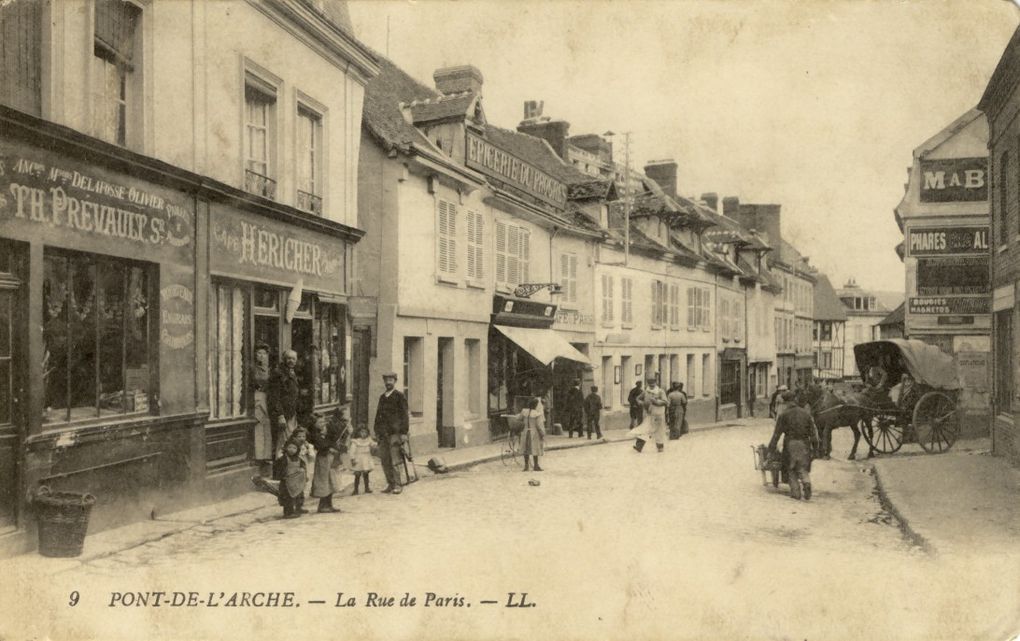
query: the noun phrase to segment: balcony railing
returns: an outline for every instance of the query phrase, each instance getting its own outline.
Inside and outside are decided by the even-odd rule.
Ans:
[[[245,175],[245,190],[251,193],[271,199],[276,200],[276,190],[277,184],[275,180],[257,173],[250,170],[246,170]]]
[[[304,191],[298,190],[297,195],[297,208],[307,211],[319,216],[323,216],[322,201],[322,197]]]

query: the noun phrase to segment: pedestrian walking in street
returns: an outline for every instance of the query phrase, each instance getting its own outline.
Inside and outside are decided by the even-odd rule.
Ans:
[[[641,452],[647,440],[655,440],[658,452],[663,452],[667,431],[665,417],[665,413],[668,401],[665,391],[659,387],[654,376],[648,376],[645,389],[639,399],[644,409],[644,419],[638,427],[631,431],[636,439],[634,448],[637,452]]]
[[[278,493],[278,502],[283,508],[283,518],[289,519],[298,518],[303,512],[304,491],[307,478],[307,469],[305,461],[300,457],[300,446],[295,440],[291,439],[284,446],[283,455],[279,461],[281,476]]]
[[[787,469],[791,497],[798,500],[803,496],[804,500],[810,500],[812,493],[810,471],[812,458],[811,453],[817,449],[819,442],[816,427],[810,413],[805,407],[795,404],[795,393],[787,391],[783,395],[783,401],[791,405],[782,412],[777,420],[772,437],[768,446],[768,452],[774,456],[781,434],[784,438],[782,456]]]
[[[347,424],[342,414],[329,419],[319,414],[315,414],[315,428],[310,432],[309,437],[316,450],[311,492],[311,497],[319,499],[318,513],[331,513],[341,511],[332,504],[333,494],[340,490],[341,455],[343,447],[342,442],[346,436]]]
[[[529,456],[533,461],[533,471],[544,471],[539,465],[539,457],[544,455],[544,443],[546,435],[544,413],[538,410],[539,400],[536,396],[530,399],[519,415],[523,423],[522,442],[522,451],[524,458],[524,464],[523,471],[529,471]]]
[[[575,430],[579,438],[583,435],[584,425],[584,395],[580,388],[581,380],[575,380],[572,386],[567,392],[565,400],[565,417],[568,429],[568,438],[572,438]]]
[[[777,418],[781,411],[780,405],[781,401],[781,397],[784,392],[788,391],[788,387],[784,385],[779,385],[771,396],[769,408],[769,418]]]
[[[667,394],[669,414],[669,421],[670,439],[678,439],[687,432],[686,413],[688,398],[686,394],[683,390],[683,384],[678,382],[674,382],[669,393]]]
[[[299,407],[299,400],[300,388],[295,368],[297,361],[297,353],[293,350],[287,350],[284,354],[281,362],[270,378],[268,385],[267,399],[269,412],[276,424],[276,430],[274,460],[282,455],[283,448],[297,427],[297,415]]]
[[[409,434],[409,418],[407,401],[403,393],[395,388],[397,377],[395,372],[388,372],[383,375],[385,390],[379,399],[374,425],[375,436],[379,445],[380,460],[388,484],[383,493],[401,494],[400,474],[397,466],[403,463],[402,445],[404,436]]]
[[[371,493],[369,476],[374,467],[374,463],[370,448],[377,442],[370,437],[367,428],[362,427],[358,431],[356,437],[351,440],[350,453],[352,466],[355,476],[353,495],[359,495],[359,484],[363,481],[365,495]]]
[[[640,399],[642,392],[642,382],[638,380],[628,394],[628,402],[630,414],[630,430],[636,427],[643,422],[643,407],[641,404]]]
[[[602,436],[600,425],[600,418],[603,402],[601,398],[598,394],[598,386],[592,386],[588,395],[584,400],[584,409],[587,438],[591,441],[593,430],[600,440]]]

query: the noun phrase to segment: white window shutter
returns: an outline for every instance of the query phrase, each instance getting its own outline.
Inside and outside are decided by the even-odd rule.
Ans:
[[[520,237],[519,228],[510,224],[507,228],[507,282],[513,285],[517,285],[521,283],[520,274]]]
[[[438,270],[442,273],[449,273],[449,251],[448,236],[449,232],[448,211],[448,204],[444,201],[440,200],[438,204],[438,214],[439,218],[438,231]]]
[[[467,215],[467,276],[474,279],[476,270],[476,258],[474,250],[475,234],[475,218],[474,213],[469,211]]]
[[[520,274],[521,282],[530,282],[529,266],[530,260],[530,232],[523,228],[519,228],[520,240],[520,254],[521,258],[520,267]]]
[[[507,283],[507,225],[500,221],[496,221],[496,281],[500,283]]]
[[[456,273],[458,269],[457,254],[457,213],[455,204],[448,204],[448,235],[449,257],[448,261],[449,273]]]

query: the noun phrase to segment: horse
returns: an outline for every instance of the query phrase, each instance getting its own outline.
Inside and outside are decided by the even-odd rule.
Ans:
[[[800,391],[801,397],[807,402],[816,425],[820,432],[822,454],[827,458],[831,455],[831,430],[840,427],[850,427],[854,436],[854,442],[848,460],[855,460],[861,434],[859,424],[863,421],[867,421],[868,416],[862,408],[866,403],[855,397],[848,401],[841,398],[832,391],[813,383]],[[868,458],[872,456],[873,451],[869,444]]]

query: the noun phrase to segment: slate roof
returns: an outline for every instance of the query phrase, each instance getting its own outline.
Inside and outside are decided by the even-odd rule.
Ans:
[[[877,324],[882,326],[897,325],[903,325],[905,322],[905,303],[903,301],[881,321]]]
[[[813,316],[815,320],[836,321],[847,321],[847,316],[845,307],[837,295],[827,275],[819,273],[813,288],[814,308]]]
[[[363,112],[363,126],[388,150],[396,148],[406,150],[413,144],[429,144],[422,133],[405,120],[400,108],[400,103],[437,99],[441,96],[437,91],[420,83],[400,69],[389,60],[377,54],[380,70],[380,74],[366,84]]]
[[[474,92],[466,91],[461,93],[443,96],[433,99],[418,100],[411,102],[408,106],[411,112],[412,121],[416,125],[420,124],[470,116],[478,96]]]
[[[577,183],[586,183],[591,181],[592,177],[582,172],[560,159],[545,140],[518,131],[505,129],[489,124],[484,124],[484,137],[493,144],[507,152],[531,163],[557,179],[569,185]]]
[[[574,183],[568,185],[568,199],[573,200],[616,200],[617,195],[614,182],[609,179],[593,179],[586,183]]]

